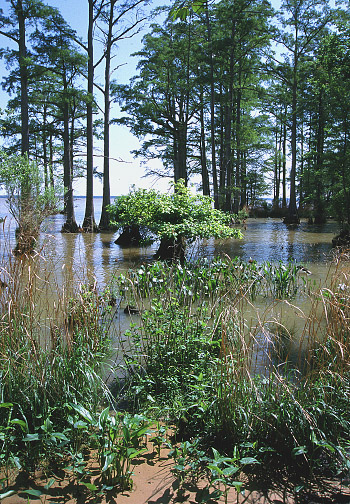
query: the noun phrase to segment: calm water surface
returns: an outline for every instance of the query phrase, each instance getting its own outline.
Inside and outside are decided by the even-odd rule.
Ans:
[[[338,224],[332,221],[322,225],[310,225],[305,222],[296,227],[285,226],[281,219],[267,219],[248,219],[245,228],[242,229],[244,236],[243,240],[210,240],[198,242],[188,250],[188,259],[200,257],[212,258],[220,254],[226,254],[231,257],[239,256],[244,260],[254,259],[259,262],[268,261],[272,262],[294,260],[307,266],[315,276],[323,277],[332,256],[331,240],[338,232]],[[143,262],[151,261],[157,245],[137,248],[122,248],[114,243],[118,234],[108,233],[86,234],[61,234],[61,229],[65,218],[61,215],[55,215],[48,218],[43,227],[40,244],[41,253],[46,260],[54,264],[56,273],[68,268],[78,275],[88,274],[94,276],[99,284],[105,285],[117,270],[123,270]],[[85,212],[85,198],[76,198],[75,203],[76,220],[81,225]],[[2,241],[3,246],[6,241],[14,242],[14,227],[8,217],[4,226],[6,236]],[[103,198],[96,197],[94,201],[96,222],[99,222]],[[0,217],[7,216],[6,201],[5,197],[0,197]]]

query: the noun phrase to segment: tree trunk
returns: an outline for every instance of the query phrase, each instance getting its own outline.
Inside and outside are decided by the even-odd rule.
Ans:
[[[241,68],[239,71],[239,86],[237,91],[236,110],[236,129],[235,133],[236,139],[236,161],[235,178],[234,201],[234,205],[233,210],[236,215],[240,209],[241,191],[241,148],[240,135],[241,113],[241,92],[240,88],[241,84]]]
[[[291,155],[290,186],[290,198],[287,216],[285,217],[284,222],[287,224],[298,224],[300,221],[297,208],[296,191],[296,176],[297,154],[297,85],[298,87],[297,78],[297,61],[295,57],[294,61],[293,72],[292,97],[292,116],[291,139]]]
[[[52,132],[50,132],[49,141],[49,172],[50,186],[53,190],[55,184],[54,183],[53,161],[53,137]]]
[[[62,232],[77,233],[80,229],[77,224],[75,219],[73,195],[71,162],[70,147],[69,120],[69,106],[67,94],[67,84],[64,73],[63,82],[65,99],[63,105],[63,123],[64,128],[63,135],[64,153],[63,157],[64,173],[64,208],[66,220],[62,228]]]
[[[187,186],[187,168],[186,164],[187,160],[187,126],[185,122],[179,122],[178,127],[175,133],[176,137],[175,143],[176,145],[175,157],[174,170],[174,180],[176,184],[182,178]]]
[[[317,142],[316,149],[316,186],[315,209],[315,217],[314,222],[317,224],[321,224],[326,222],[325,207],[323,199],[322,168],[323,159],[324,139],[324,130],[325,126],[323,106],[323,94],[321,90],[319,95],[318,112]]]
[[[184,264],[185,258],[185,242],[184,238],[180,237],[177,240],[162,238],[159,247],[154,257],[156,260],[173,261],[180,261],[181,264]]]
[[[94,0],[89,0],[89,15],[88,38],[88,95],[89,99],[87,103],[87,174],[86,197],[86,204],[84,220],[82,228],[86,232],[96,232],[97,228],[94,217],[93,188],[93,97],[94,91],[93,87],[94,83],[94,73],[93,50],[93,36],[94,14]]]
[[[210,69],[210,120],[211,142],[211,154],[212,172],[213,182],[214,202],[214,206],[217,210],[219,207],[218,177],[217,175],[216,158],[215,133],[215,92],[214,73],[213,52],[212,45],[211,26],[209,16],[208,3],[207,1],[205,5],[206,13],[206,20],[208,43],[209,47]]]
[[[220,152],[219,159],[220,170],[219,191],[219,208],[222,209],[224,208],[224,200],[226,180],[226,167],[224,161],[225,144],[224,139],[224,117],[223,94],[223,87],[220,83],[220,147],[219,154]]]
[[[207,165],[206,150],[205,131],[203,103],[203,89],[201,89],[201,93],[200,100],[201,104],[200,115],[200,123],[201,127],[200,140],[200,149],[201,167],[202,183],[202,187],[203,195],[207,195],[210,196],[209,176],[208,173]]]
[[[110,5],[110,9],[107,39],[105,61],[105,74],[104,97],[104,152],[103,175],[103,192],[102,211],[99,226],[99,230],[108,230],[111,228],[110,223],[110,216],[107,210],[107,206],[110,205],[110,170],[109,166],[110,148],[110,142],[109,133],[110,125],[110,77],[111,55],[113,20],[114,7],[116,2],[115,0],[111,0]]]
[[[137,225],[134,225],[130,226],[124,226],[122,232],[119,237],[115,240],[115,243],[121,246],[130,247],[130,246],[139,247],[141,243],[142,239],[142,237],[140,231],[140,227]]]
[[[22,0],[18,0],[16,8],[18,19],[19,37],[18,41],[19,49],[19,67],[20,75],[21,97],[21,151],[22,155],[29,155],[29,116],[28,93],[28,73],[26,59],[27,55],[26,46],[26,40],[25,17],[23,9]]]
[[[287,130],[287,123],[286,125],[287,117],[287,107],[285,107],[284,121],[283,126],[283,134],[282,155],[282,209],[286,209],[287,205],[286,194],[286,152]]]
[[[231,43],[230,58],[228,82],[228,95],[225,108],[225,140],[224,160],[226,175],[226,190],[225,207],[226,211],[232,211],[232,178],[233,174],[232,157],[232,150],[231,146],[232,138],[232,118],[234,114],[233,110],[233,90],[234,68],[234,49],[235,27],[235,22],[233,22],[231,37],[232,42]]]
[[[247,202],[247,195],[246,178],[246,174],[247,156],[247,152],[245,149],[242,153],[241,162],[241,207],[242,209],[246,206]]]

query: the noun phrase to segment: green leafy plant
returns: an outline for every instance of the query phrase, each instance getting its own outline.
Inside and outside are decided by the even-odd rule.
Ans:
[[[17,244],[15,250],[15,254],[30,254],[33,250],[40,231],[40,227],[45,218],[51,213],[56,210],[59,199],[59,192],[53,190],[44,186],[43,175],[35,162],[29,160],[27,156],[13,155],[9,155],[1,149],[0,154],[0,186],[6,190],[7,196],[7,202],[10,213],[17,223]]]
[[[230,226],[230,216],[213,208],[213,202],[208,196],[194,195],[185,185],[185,181],[181,180],[174,185],[174,192],[170,194],[163,194],[153,190],[138,189],[134,188],[129,194],[118,198],[109,208],[113,224],[118,227],[129,226],[138,226],[148,230],[148,236],[162,240],[156,256],[162,259],[177,258],[184,262],[185,242],[190,242],[198,238],[220,237],[225,238],[232,237],[241,238],[241,231]]]

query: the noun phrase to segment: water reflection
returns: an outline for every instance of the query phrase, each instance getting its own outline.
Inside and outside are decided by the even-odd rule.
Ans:
[[[202,256],[210,259],[221,254],[226,254],[231,257],[239,256],[244,260],[254,259],[259,262],[268,261],[272,262],[294,260],[299,263],[305,263],[313,273],[318,274],[318,270],[324,270],[332,254],[331,241],[339,229],[335,222],[329,222],[324,225],[310,225],[305,222],[296,227],[288,227],[279,219],[268,219],[248,219],[243,240],[203,240],[188,248],[187,257],[190,261]],[[91,278],[97,278],[100,284],[105,285],[116,271],[123,270],[141,263],[151,261],[157,246],[147,247],[122,248],[114,243],[117,235],[112,233],[88,234],[62,234],[61,229],[65,218],[61,215],[56,215],[48,218],[44,225],[39,247],[45,259],[52,262],[59,276],[63,266],[67,270],[71,270],[79,276],[87,275]],[[78,224],[83,221],[85,206],[85,198],[78,198],[75,202],[75,211]],[[95,198],[96,221],[98,222],[102,202],[102,198]],[[0,198],[0,216],[6,215],[5,198]],[[6,240],[14,246],[14,230],[12,226]],[[4,248],[4,240],[1,247]]]
[[[318,226],[310,226],[304,221],[299,227],[288,227],[279,219],[248,219],[247,228],[244,232],[244,237],[242,241],[234,240],[227,240],[223,242],[212,241],[209,246],[208,251],[211,256],[218,252],[223,252],[231,256],[238,256],[245,260],[254,259],[259,262],[268,261],[272,262],[294,260],[299,263],[315,264],[319,263],[323,264],[330,259],[332,250],[331,243],[332,237],[337,233],[337,224],[333,222],[328,223],[322,227]]]

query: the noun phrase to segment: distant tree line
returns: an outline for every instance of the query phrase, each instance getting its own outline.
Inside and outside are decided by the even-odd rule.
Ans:
[[[10,96],[7,109],[1,118],[0,130],[9,151],[26,154],[37,162],[43,171],[46,186],[53,188],[63,180],[66,222],[63,231],[77,231],[74,213],[72,182],[75,176],[86,176],[86,209],[83,227],[87,232],[110,228],[110,219],[107,208],[110,203],[110,126],[116,123],[126,124],[141,141],[141,147],[134,154],[144,159],[146,174],[186,181],[199,180],[203,194],[212,196],[216,208],[236,213],[247,205],[256,205],[259,198],[268,192],[273,193],[273,213],[284,216],[286,222],[297,222],[303,213],[322,223],[328,214],[335,216],[343,223],[350,223],[350,172],[349,168],[350,100],[350,10],[347,2],[337,2],[337,9],[332,9],[329,0],[282,0],[277,12],[268,0],[178,1],[158,11],[160,21],[149,26],[138,54],[137,73],[126,86],[112,79],[113,59],[117,42],[138,32],[146,19],[146,0],[86,0],[88,23],[85,39],[81,39],[70,27],[58,11],[41,0],[7,0],[7,8],[0,11],[0,35],[9,41],[9,47],[0,51],[11,71],[2,83]],[[103,140],[103,208],[99,226],[95,223],[93,203],[95,166],[94,159],[94,141],[97,137]],[[104,69],[104,83],[98,83],[94,73],[101,64]],[[98,106],[97,93],[103,93],[103,107]],[[162,160],[162,169],[155,169],[154,159]],[[115,114],[112,106],[118,102],[122,113]],[[97,56],[93,53],[97,40],[100,45]]]

